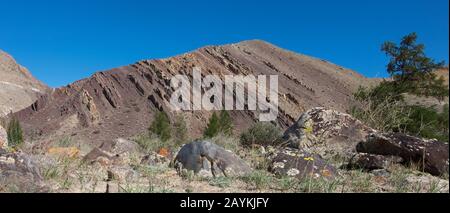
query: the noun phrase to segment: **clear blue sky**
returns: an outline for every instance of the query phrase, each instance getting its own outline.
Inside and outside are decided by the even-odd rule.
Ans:
[[[58,87],[89,76],[94,72],[129,64],[142,59],[162,58],[186,52],[206,45],[231,43],[251,39],[262,39],[284,48],[330,61],[355,70],[367,76],[385,76],[386,57],[380,50],[380,45],[387,40],[398,41],[402,36],[411,32],[418,32],[419,42],[426,43],[426,53],[435,59],[448,61],[449,43],[449,0],[387,0],[365,1],[358,0],[298,1],[275,0],[271,1],[245,1],[241,0],[215,1],[174,1],[102,0],[42,0],[38,1],[22,0],[0,0],[0,49],[10,53],[38,78],[53,87]]]

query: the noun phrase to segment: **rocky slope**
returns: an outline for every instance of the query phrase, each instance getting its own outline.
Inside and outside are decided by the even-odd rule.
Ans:
[[[46,96],[40,98],[28,108],[17,113],[24,127],[28,138],[43,141],[54,141],[62,137],[69,136],[78,141],[83,141],[87,143],[98,143],[109,142],[116,138],[133,136],[146,130],[156,110],[164,110],[172,120],[176,112],[170,111],[169,104],[170,96],[174,90],[170,86],[170,78],[177,74],[186,74],[191,77],[192,67],[201,67],[202,75],[215,74],[222,76],[228,74],[238,75],[261,74],[279,76],[279,112],[277,123],[282,127],[287,127],[293,123],[298,115],[310,108],[320,106],[329,107],[336,110],[345,111],[352,103],[351,94],[362,84],[367,85],[378,82],[376,79],[369,79],[351,70],[333,64],[326,61],[287,51],[263,41],[253,40],[230,45],[205,47],[189,53],[166,59],[140,61],[131,65],[96,73],[91,77],[73,83],[65,87],[56,89]],[[206,111],[191,111],[185,113],[191,136],[195,137],[200,135],[211,113]],[[258,118],[252,111],[232,111],[235,130],[243,130],[254,122]]]
[[[35,79],[27,69],[16,62],[13,57],[4,52],[0,50],[0,117],[1,117],[11,112],[15,112],[25,108],[29,106],[41,95],[47,92],[49,89],[46,85],[39,81]]]

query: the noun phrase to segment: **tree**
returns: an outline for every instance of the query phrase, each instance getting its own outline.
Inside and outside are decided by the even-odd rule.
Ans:
[[[180,114],[181,115],[177,115],[174,124],[173,132],[174,140],[175,144],[180,145],[184,143],[188,140],[187,133],[187,126],[184,118],[185,117]]]
[[[220,132],[224,133],[226,135],[231,135],[233,130],[233,123],[231,118],[228,112],[229,111],[223,110],[220,113],[219,119],[220,127]]]
[[[170,139],[171,137],[171,132],[170,121],[166,113],[165,113],[161,111],[156,113],[152,123],[149,129],[152,133],[157,135],[162,141],[166,141]]]
[[[13,147],[16,147],[24,142],[23,136],[23,132],[19,121],[17,118],[13,117],[9,123],[8,125],[7,132],[7,136],[9,145]]]
[[[417,37],[417,33],[412,33],[402,38],[400,45],[398,45],[392,42],[385,42],[382,46],[381,50],[385,52],[388,57],[390,57],[390,60],[387,66],[387,70],[393,79],[393,83],[398,94],[406,92],[422,96],[432,96],[441,99],[446,96],[448,96],[448,88],[444,84],[443,78],[438,79],[433,71],[444,67],[444,62],[436,62],[432,59],[426,56],[424,52],[425,46],[422,44],[416,44]]]
[[[204,137],[207,138],[211,138],[217,135],[220,131],[220,127],[219,118],[215,112],[214,112],[210,118],[207,126],[204,132]]]

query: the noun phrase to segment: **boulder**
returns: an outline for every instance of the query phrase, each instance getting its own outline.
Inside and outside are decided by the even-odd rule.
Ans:
[[[43,183],[43,178],[41,174],[40,170],[37,164],[32,157],[24,153],[20,152],[7,152],[4,150],[0,149],[0,192],[4,191],[9,192],[43,192],[47,191],[47,190]]]
[[[119,156],[103,150],[100,148],[97,147],[93,149],[87,154],[83,157],[82,161],[85,162],[92,164],[97,163],[95,162],[99,163],[104,166],[108,165],[114,162]]]
[[[394,156],[388,156],[371,154],[363,153],[357,153],[350,159],[349,163],[345,166],[347,170],[348,169],[361,169],[365,171],[369,171],[385,169],[390,165],[397,163],[400,163],[404,160],[400,157]]]
[[[0,149],[2,148],[6,148],[8,145],[7,137],[7,133],[5,129],[0,125]]]
[[[173,165],[179,173],[184,169],[192,171],[196,174],[203,173],[210,174],[215,177],[218,176],[240,176],[248,174],[252,171],[249,165],[235,154],[213,143],[206,141],[197,141],[184,145],[178,153],[174,160]]]
[[[270,156],[271,162],[269,169],[269,171],[278,176],[288,176],[295,177],[299,179],[310,178],[315,178],[333,179],[336,175],[336,170],[333,166],[326,163],[320,156],[316,154],[312,154],[296,149],[288,148],[284,148],[274,153]]]
[[[448,176],[449,168],[449,144],[435,140],[428,140],[411,136],[401,133],[371,133],[365,141],[359,143],[356,148],[358,152],[380,155],[389,155],[401,157],[404,163],[409,164],[414,163],[418,165],[420,169],[433,175],[439,176],[447,174]]]
[[[141,150],[140,146],[136,142],[128,140],[121,138],[117,138],[119,139],[114,140],[111,146],[112,146],[111,152],[116,154],[123,155],[130,155],[134,153],[139,153]]]
[[[345,157],[350,158],[355,151],[356,144],[365,139],[368,134],[375,132],[375,130],[365,125],[358,120],[347,114],[333,110],[319,107],[309,110],[300,116],[297,122],[295,123],[285,131],[283,138],[287,145],[292,148],[298,148],[308,152],[318,154],[327,159],[332,156],[339,154]]]

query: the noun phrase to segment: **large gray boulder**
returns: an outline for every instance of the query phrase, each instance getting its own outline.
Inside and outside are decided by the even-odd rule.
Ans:
[[[278,176],[286,176],[295,177],[301,180],[305,178],[311,178],[316,179],[320,178],[329,179],[334,179],[336,175],[336,170],[333,166],[329,164],[318,155],[309,153],[297,149],[287,148],[277,150],[277,151],[270,156],[271,162],[269,169],[269,171]]]
[[[233,153],[213,143],[206,141],[197,141],[184,145],[178,153],[174,160],[173,165],[180,172],[184,169],[192,171],[196,174],[200,173],[204,175],[221,176],[240,176],[248,174],[252,171],[251,167],[243,160]]]
[[[400,133],[373,133],[368,136],[366,140],[357,145],[357,152],[381,155],[388,155],[397,156],[403,158],[403,162],[406,164],[416,163],[420,169],[433,175],[439,176],[444,175],[448,175],[449,169],[449,144],[435,140],[429,140],[415,137]]]
[[[296,123],[286,130],[283,137],[284,141],[289,147],[301,149],[308,152],[318,154],[325,158],[339,154],[345,157],[351,157],[355,151],[356,144],[365,139],[367,135],[376,131],[349,115],[333,110],[320,107],[316,107],[302,114]]]

